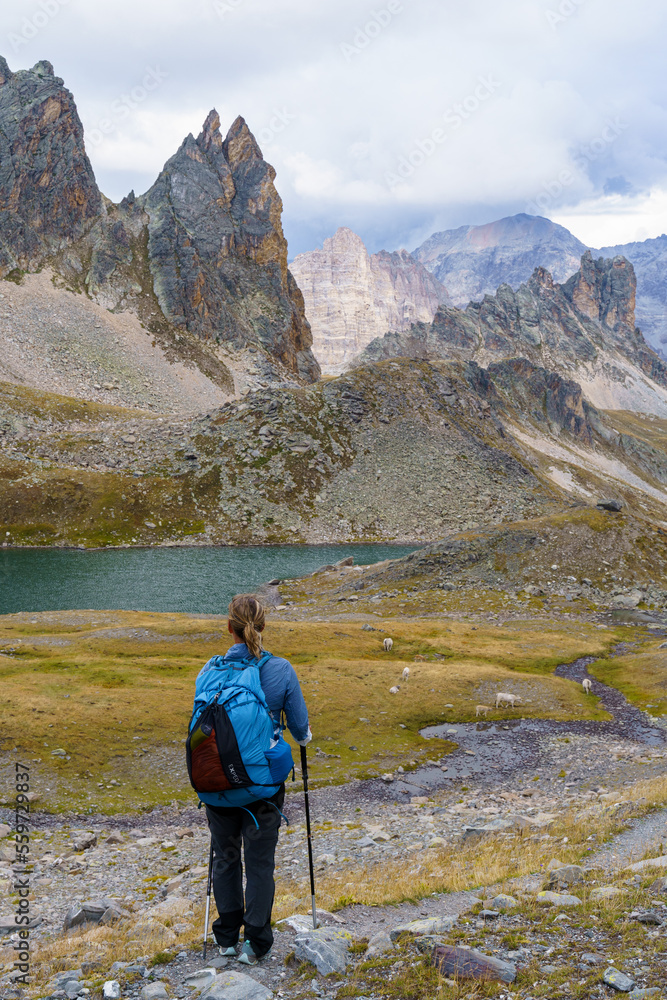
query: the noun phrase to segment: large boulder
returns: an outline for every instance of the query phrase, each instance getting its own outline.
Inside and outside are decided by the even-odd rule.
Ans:
[[[350,959],[348,953],[349,945],[352,939],[348,932],[331,927],[323,927],[316,930],[310,930],[299,933],[295,939],[294,949],[296,957],[301,960],[309,961],[314,964],[322,975],[328,975],[332,973],[344,973]]]
[[[396,941],[401,935],[406,934],[414,937],[443,934],[450,932],[457,922],[458,916],[455,914],[414,920],[407,923],[395,926],[389,931],[389,935],[392,942]]]
[[[584,882],[586,877],[584,870],[581,866],[573,864],[571,865],[564,865],[552,871],[549,880],[549,889],[556,889],[569,888],[570,886]]]
[[[494,957],[483,954],[475,949],[444,945],[438,945],[433,949],[432,962],[444,976],[465,979],[511,983],[516,979],[516,968],[513,964]]]
[[[248,975],[234,971],[225,971],[217,976],[213,984],[205,989],[200,995],[199,1000],[269,1000],[273,995],[269,989]]]
[[[117,901],[107,897],[100,898],[86,901],[80,904],[75,904],[67,911],[64,921],[64,930],[67,931],[72,928],[86,924],[112,923],[123,916],[124,912]]]

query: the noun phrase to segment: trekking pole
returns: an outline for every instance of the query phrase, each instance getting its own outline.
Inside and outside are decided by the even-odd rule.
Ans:
[[[307,761],[306,747],[301,745],[301,764],[304,787],[305,810],[307,834],[311,897],[313,928],[317,929],[317,923],[314,876],[312,840],[309,805],[308,780]]]
[[[206,960],[207,950],[208,926],[209,922],[212,881],[213,849],[212,837],[211,840],[209,858],[208,875],[205,917],[203,943],[203,959]]]

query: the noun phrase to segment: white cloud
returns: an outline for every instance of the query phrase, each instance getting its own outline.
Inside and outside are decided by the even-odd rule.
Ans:
[[[47,0],[57,13],[35,32],[29,28],[40,9],[40,0],[16,0],[0,8],[0,47],[14,70],[48,57],[76,97],[82,117],[91,130],[118,97],[139,84],[148,69],[158,67],[166,78],[131,115],[89,151],[103,191],[116,199],[155,176],[189,130],[197,134],[207,110],[216,105],[225,128],[241,113],[261,140],[276,168],[292,252],[304,251],[343,223],[357,229],[371,248],[411,244],[414,234],[522,211],[546,189],[553,191],[563,170],[573,175],[540,211],[561,218],[600,219],[595,205],[616,214],[626,234],[632,214],[615,208],[641,199],[641,192],[667,190],[667,78],[663,71],[667,8],[660,0],[644,0],[639,9],[623,0],[403,0],[205,0],[115,0],[110,5],[87,0]],[[386,176],[427,143],[437,127],[447,136],[398,184],[389,184]],[[611,119],[628,125],[593,158],[584,154]],[[498,81],[491,94],[474,108],[476,90],[484,79]],[[549,13],[572,11],[555,22]],[[456,127],[457,105],[466,115]]]
[[[382,204],[389,201],[390,194],[386,187],[376,182],[358,180],[347,177],[342,169],[326,160],[315,160],[304,152],[298,152],[284,157],[283,164],[290,176],[290,182],[296,194],[306,199],[313,199],[320,202],[337,203],[346,202],[366,204]]]
[[[646,194],[634,197],[614,195],[581,202],[574,211],[551,215],[552,220],[566,227],[586,245],[597,248],[654,238],[667,233],[667,190],[657,188]]]

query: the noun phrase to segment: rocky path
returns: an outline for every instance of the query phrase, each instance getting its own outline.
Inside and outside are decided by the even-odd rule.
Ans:
[[[667,747],[667,731],[659,722],[629,703],[620,692],[592,678],[593,694],[598,696],[602,706],[612,717],[610,721],[524,719],[426,727],[421,733],[428,739],[444,739],[456,741],[459,749],[406,776],[396,775],[390,793],[392,797],[427,795],[453,781],[476,781],[488,787],[502,778],[516,778],[521,781],[546,777],[559,762],[560,781],[567,777],[569,784],[590,780],[593,775],[604,781],[615,771],[614,764],[623,757],[657,759]],[[555,675],[579,682],[588,676],[587,668],[595,657],[585,657],[556,668]]]
[[[589,865],[602,868],[606,872],[612,872],[641,859],[648,851],[656,856],[664,855],[667,842],[667,810],[662,809],[639,820],[632,822],[630,826],[619,834],[601,850],[592,855]]]

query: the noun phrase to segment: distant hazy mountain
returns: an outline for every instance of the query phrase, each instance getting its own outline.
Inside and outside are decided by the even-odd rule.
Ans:
[[[416,321],[431,322],[438,305],[451,302],[447,291],[432,273],[418,262],[405,249],[390,253],[383,251],[370,255],[360,237],[347,227],[340,227],[333,236],[324,240],[322,248],[298,255],[290,265],[290,270],[304,296],[306,315],[313,333],[313,350],[319,362],[330,369],[351,360],[373,339],[392,330],[406,330]]]
[[[637,278],[636,323],[653,348],[663,354],[667,354],[667,234],[656,238],[615,246],[602,248],[599,252],[603,256],[623,255],[633,263]]]
[[[445,284],[454,303],[462,307],[471,301],[481,301],[486,294],[494,295],[500,284],[507,283],[515,290],[528,280],[536,267],[545,267],[557,282],[563,282],[578,269],[580,257],[587,248],[565,228],[546,219],[521,213],[482,226],[466,226],[433,234],[412,255]],[[667,235],[655,239],[592,250],[594,256],[611,257],[622,254],[633,264],[637,278],[636,321],[651,347],[664,356],[667,352]]]
[[[531,216],[523,213],[480,226],[467,226],[435,233],[411,253],[446,286],[454,304],[463,307],[473,300],[479,301],[487,294],[493,295],[502,283],[508,284],[516,289],[529,278],[537,265],[546,268],[557,282],[564,281],[579,268],[581,256],[587,248],[566,229],[544,218]]]

